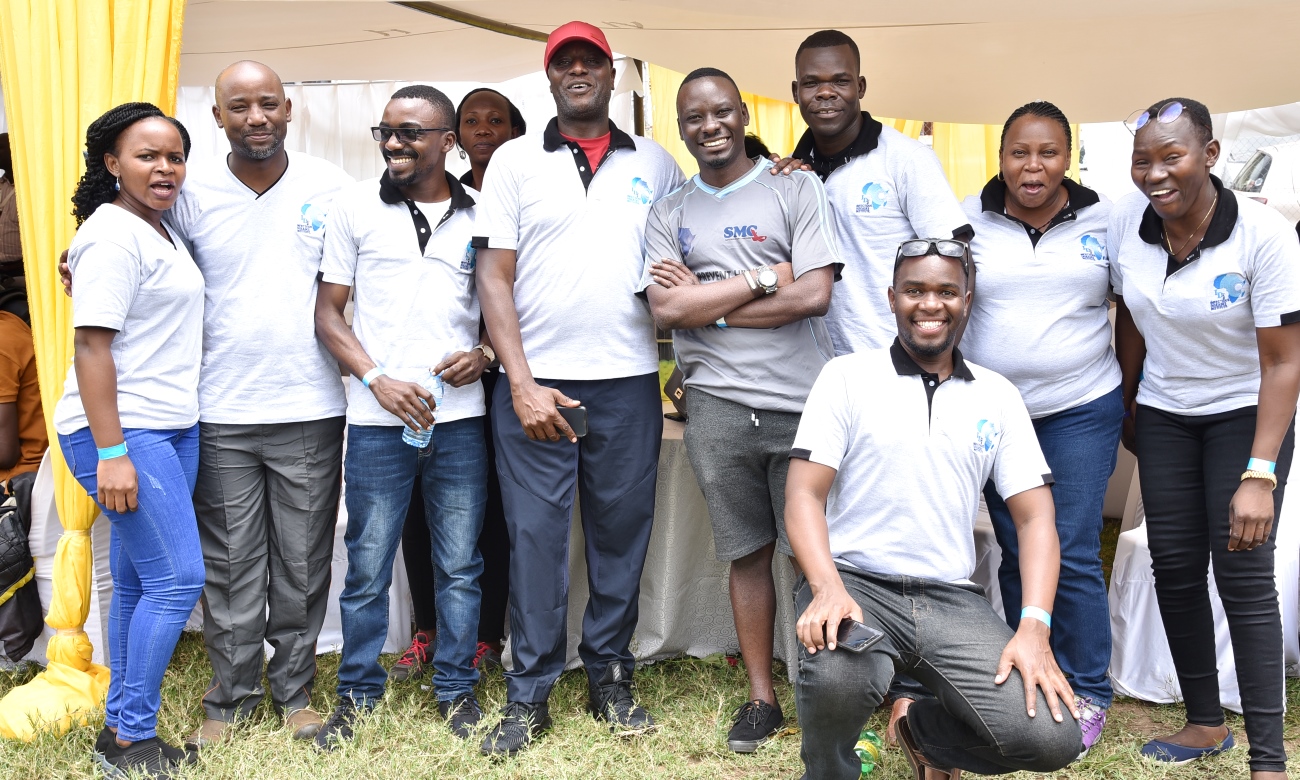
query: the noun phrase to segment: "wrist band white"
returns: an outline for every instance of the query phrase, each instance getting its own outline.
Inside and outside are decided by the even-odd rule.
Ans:
[[[727,323],[725,322],[725,318],[720,318],[714,322],[719,327],[724,329],[729,327]]]
[[[1028,618],[1032,618],[1038,620],[1043,623],[1049,628],[1051,627],[1051,614],[1041,608],[1030,606],[1022,607],[1021,616],[1021,620]]]
[[[1276,468],[1276,463],[1258,458],[1251,457],[1248,462],[1246,471],[1263,471],[1274,475]]]
[[[363,385],[367,388],[369,388],[371,382],[379,376],[386,375],[385,369],[379,366],[376,366],[366,373],[361,379]]]

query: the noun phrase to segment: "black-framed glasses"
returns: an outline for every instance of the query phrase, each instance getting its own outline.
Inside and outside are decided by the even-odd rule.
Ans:
[[[954,239],[944,239],[922,238],[904,241],[899,245],[896,256],[895,269],[906,258],[924,257],[933,254],[960,260],[963,266],[964,271],[969,272],[968,266],[970,255],[969,245],[965,242]]]
[[[443,132],[451,132],[452,128],[422,128],[392,127],[371,127],[372,135],[375,141],[385,142],[395,134],[400,142],[407,143],[412,143],[416,142],[425,134]]]
[[[1154,118],[1160,124],[1167,124],[1176,120],[1185,111],[1185,107],[1180,101],[1172,101],[1160,106]],[[1148,124],[1153,118],[1151,110],[1143,110],[1139,113],[1135,110],[1136,118],[1132,114],[1125,122],[1125,126],[1134,134]]]

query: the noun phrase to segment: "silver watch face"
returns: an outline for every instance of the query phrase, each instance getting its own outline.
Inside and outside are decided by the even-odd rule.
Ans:
[[[778,282],[778,277],[775,271],[770,268],[762,268],[757,275],[757,280],[759,284],[765,288],[773,288],[777,286]]]

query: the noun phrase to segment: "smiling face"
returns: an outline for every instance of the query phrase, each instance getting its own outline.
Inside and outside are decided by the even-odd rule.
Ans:
[[[698,162],[702,170],[707,169],[721,170],[733,165],[743,166],[744,171],[750,168],[744,147],[745,128],[749,121],[748,111],[734,85],[725,78],[706,76],[684,84],[677,95],[678,120],[680,135],[690,153]]]
[[[185,157],[181,134],[171,122],[161,117],[151,117],[136,122],[125,129],[118,138],[115,150],[104,155],[104,162],[110,173],[119,178],[120,187],[117,200],[123,207],[152,222],[174,204],[185,177]]]
[[[218,125],[223,128],[234,153],[251,160],[264,160],[273,157],[282,149],[291,117],[291,102],[285,97],[282,84],[278,76],[268,68],[257,63],[243,62],[231,66],[218,77],[216,89],[216,104],[212,109]]]
[[[805,49],[796,59],[796,78],[792,85],[792,95],[799,106],[801,115],[817,139],[832,139],[845,136],[860,116],[860,102],[866,91],[866,80],[861,76],[859,63],[851,48],[843,46]]]
[[[396,132],[380,144],[390,180],[397,187],[407,187],[425,182],[442,170],[446,155],[455,143],[455,132],[447,131],[419,133],[416,141],[406,141]],[[420,129],[449,128],[455,117],[445,116],[426,100],[419,98],[401,98],[390,100],[386,106],[379,127]]]
[[[573,41],[557,49],[547,66],[547,75],[556,104],[559,117],[567,121],[579,122],[594,121],[608,117],[608,109],[614,86],[614,70],[611,60],[596,46],[586,41]]]
[[[935,255],[906,259],[895,272],[893,285],[888,290],[889,303],[895,315],[899,337],[909,353],[922,360],[931,360],[940,357],[953,346],[959,326],[965,319],[970,302],[966,278],[959,260]]]
[[[1133,182],[1147,197],[1157,214],[1165,221],[1177,220],[1187,215],[1200,195],[1206,192],[1210,170],[1217,161],[1220,148],[1218,140],[1203,142],[1188,117],[1184,115],[1169,123],[1150,121],[1136,133],[1131,161],[1131,174]]]
[[[483,91],[471,95],[462,106],[458,135],[461,147],[466,151],[471,165],[486,166],[495,150],[504,142],[518,136],[518,130],[511,126],[509,105],[505,97],[492,92]]]
[[[1000,169],[1005,181],[1008,197],[1023,209],[1032,210],[1055,202],[1069,164],[1069,145],[1064,129],[1056,120],[1026,114],[1014,121],[1006,134],[1000,156]]]

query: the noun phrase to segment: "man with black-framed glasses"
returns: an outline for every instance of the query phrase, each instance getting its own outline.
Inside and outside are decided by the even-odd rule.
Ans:
[[[487,453],[482,419],[485,409],[480,377],[491,359],[481,328],[474,276],[476,255],[470,244],[476,195],[445,172],[445,156],[455,145],[454,106],[442,92],[420,84],[398,89],[386,107],[380,125],[371,129],[387,165],[384,175],[342,192],[336,201],[326,239],[316,311],[316,334],[352,376],[348,399],[348,439],[344,471],[347,529],[348,571],[339,601],[344,642],[338,677],[338,705],[315,738],[318,749],[331,750],[352,737],[359,715],[372,709],[383,695],[387,674],[377,661],[388,629],[388,592],[414,482],[420,480],[431,541],[438,610],[433,682],[440,712],[458,737],[467,738],[482,715],[473,691],[482,563],[477,547],[486,501]],[[350,291],[355,293],[352,328],[343,318]]]

